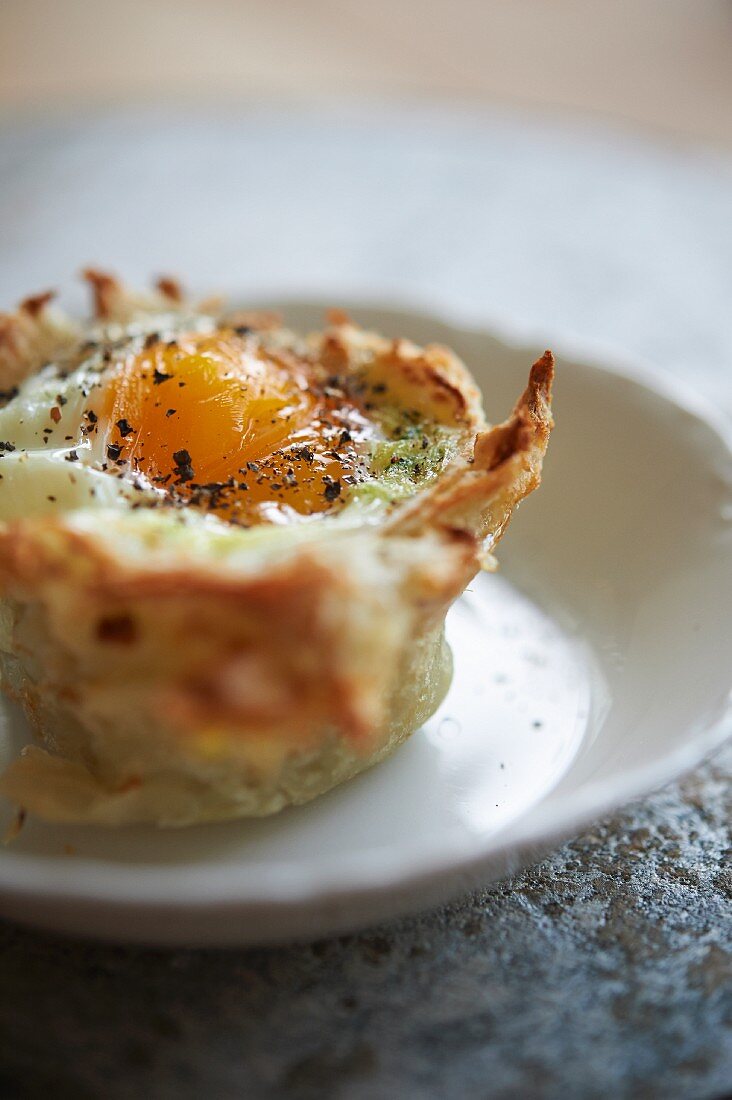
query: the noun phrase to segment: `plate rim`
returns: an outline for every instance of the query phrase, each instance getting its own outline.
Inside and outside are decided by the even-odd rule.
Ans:
[[[408,871],[388,849],[366,849],[354,863],[356,874],[344,878],[342,863],[331,874],[321,866],[314,877],[311,863],[294,862],[267,867],[267,874],[245,883],[225,866],[192,866],[182,863],[167,868],[135,864],[113,864],[101,859],[81,857],[72,864],[81,872],[69,883],[70,862],[56,857],[4,851],[0,860],[0,897],[37,902],[45,900],[91,908],[109,906],[122,909],[142,904],[148,912],[167,912],[173,906],[221,915],[273,908],[299,909],[314,905],[324,910],[358,894],[382,898],[398,888],[401,892],[418,894],[429,885],[453,875],[479,880],[482,870],[495,863],[507,867],[493,879],[524,865],[527,856],[545,852],[606,814],[660,789],[695,768],[732,737],[732,676],[725,695],[694,726],[695,734],[659,759],[631,769],[622,779],[594,782],[572,793],[564,805],[543,822],[540,807],[553,788],[549,788],[531,808],[531,822],[525,813],[487,837],[456,838],[425,854]],[[287,314],[288,308],[323,313],[328,300],[341,302],[348,311],[377,312],[403,321],[410,316],[471,337],[489,339],[530,357],[536,347],[552,344],[558,357],[642,387],[694,418],[722,444],[732,481],[732,420],[687,383],[621,348],[568,334],[540,335],[533,328],[503,318],[476,317],[473,311],[433,305],[423,296],[401,295],[387,303],[368,294],[329,292],[311,286],[305,294],[280,291],[248,297],[248,306],[274,305]],[[319,932],[360,922],[321,920]],[[245,933],[239,942],[264,942],[282,935],[266,935],[258,937]]]

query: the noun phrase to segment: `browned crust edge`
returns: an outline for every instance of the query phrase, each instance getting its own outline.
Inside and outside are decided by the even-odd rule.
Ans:
[[[532,366],[527,387],[507,421],[476,434],[471,458],[459,460],[442,474],[434,486],[425,490],[396,513],[387,525],[387,533],[417,536],[430,529],[434,530],[458,528],[480,538],[490,537],[493,546],[502,535],[514,506],[540,484],[542,463],[553,424],[551,404],[555,357],[547,350]]]
[[[236,577],[191,564],[167,571],[130,564],[105,551],[93,537],[71,529],[55,519],[16,522],[0,528],[0,594],[25,604],[43,606],[50,617],[69,624],[69,609],[58,612],[58,592],[74,591],[92,619],[166,607],[171,616],[208,606],[213,621],[236,621],[239,609],[271,633],[274,649],[265,649],[268,666],[278,671],[283,690],[264,705],[261,693],[245,694],[236,685],[266,681],[261,665],[252,664],[240,639],[225,632],[195,674],[183,666],[162,686],[157,702],[160,718],[172,719],[183,734],[211,722],[284,736],[294,714],[314,731],[325,722],[365,744],[381,722],[385,682],[368,678],[364,662],[344,660],[343,643],[346,620],[320,615],[321,608],[358,598],[358,577],[320,557],[316,547],[298,547],[284,564],[266,573]],[[432,409],[462,429],[466,445],[460,457],[440,475],[436,483],[395,509],[379,530],[380,552],[402,559],[402,579],[393,596],[410,602],[413,632],[434,627],[480,566],[482,546],[492,547],[503,534],[514,506],[539,483],[542,460],[553,423],[550,409],[554,359],[549,350],[532,365],[527,387],[506,422],[487,429],[477,390],[466,368],[449,350],[436,345],[419,348],[405,340],[391,341],[357,329],[344,314],[336,312],[324,333],[312,338],[326,360],[352,370],[362,355],[374,355],[383,369],[411,386],[422,386]],[[52,294],[48,292],[26,299],[13,318],[0,318],[0,372],[9,347],[16,364],[28,353],[22,338],[43,320]],[[92,288],[97,318],[123,317],[130,304],[125,290],[116,278],[92,268],[84,273]],[[431,561],[412,564],[406,544],[418,537],[433,539]],[[177,282],[162,278],[156,288],[169,304],[183,301]],[[257,313],[240,322],[275,329],[280,319]],[[278,634],[284,606],[296,630]],[[302,656],[317,652],[317,677]],[[397,653],[381,654],[395,668]]]

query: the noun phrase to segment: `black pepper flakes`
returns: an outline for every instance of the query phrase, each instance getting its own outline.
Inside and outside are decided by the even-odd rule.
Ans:
[[[120,434],[124,438],[133,433],[135,430],[129,423],[126,418],[122,418],[115,422]]]
[[[174,471],[177,476],[179,485],[194,480],[195,474],[193,469],[191,455],[185,448],[174,452],[173,457],[175,464]]]
[[[98,621],[96,632],[98,639],[102,642],[125,645],[131,645],[136,641],[138,633],[137,624],[130,614],[118,614],[104,617]]]
[[[153,374],[153,382],[155,385],[159,385],[167,381],[174,376],[166,373],[155,368]]]
[[[122,449],[121,445],[117,444],[107,444],[107,455],[109,459],[113,461],[117,461],[121,454]]]
[[[333,502],[341,495],[341,484],[340,480],[330,480],[325,484],[324,495],[327,502]]]
[[[79,457],[76,450],[72,450],[65,456],[65,460],[69,462],[74,462],[79,461]]]

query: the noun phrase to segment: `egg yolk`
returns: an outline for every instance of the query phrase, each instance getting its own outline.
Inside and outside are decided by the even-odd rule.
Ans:
[[[103,389],[101,402],[93,412],[105,438],[107,466],[125,476],[143,475],[152,484],[193,505],[219,512],[229,519],[246,523],[286,519],[292,512],[307,515],[337,507],[345,487],[357,479],[362,464],[354,444],[368,435],[368,422],[345,396],[317,385],[308,364],[294,357],[286,363],[269,354],[254,340],[226,329],[214,334],[189,334],[169,342],[148,340],[144,350],[119,365]]]

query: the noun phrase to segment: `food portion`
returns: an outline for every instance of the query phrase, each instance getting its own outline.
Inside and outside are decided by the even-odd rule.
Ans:
[[[0,665],[4,691],[21,702],[38,736],[0,779],[0,792],[43,819],[111,824],[150,822],[165,826],[267,814],[322,793],[385,756],[432,714],[447,691],[451,669],[443,622],[450,605],[480,568],[488,566],[515,505],[537,485],[549,433],[553,359],[548,351],[531,369],[528,386],[508,420],[491,429],[484,417],[479,394],[465,366],[447,349],[378,337],[334,311],[323,331],[302,337],[288,331],[275,316],[187,302],[174,281],[163,279],[149,295],[134,295],[108,274],[90,271],[96,317],[83,325],[56,311],[49,294],[30,298],[0,320]]]

